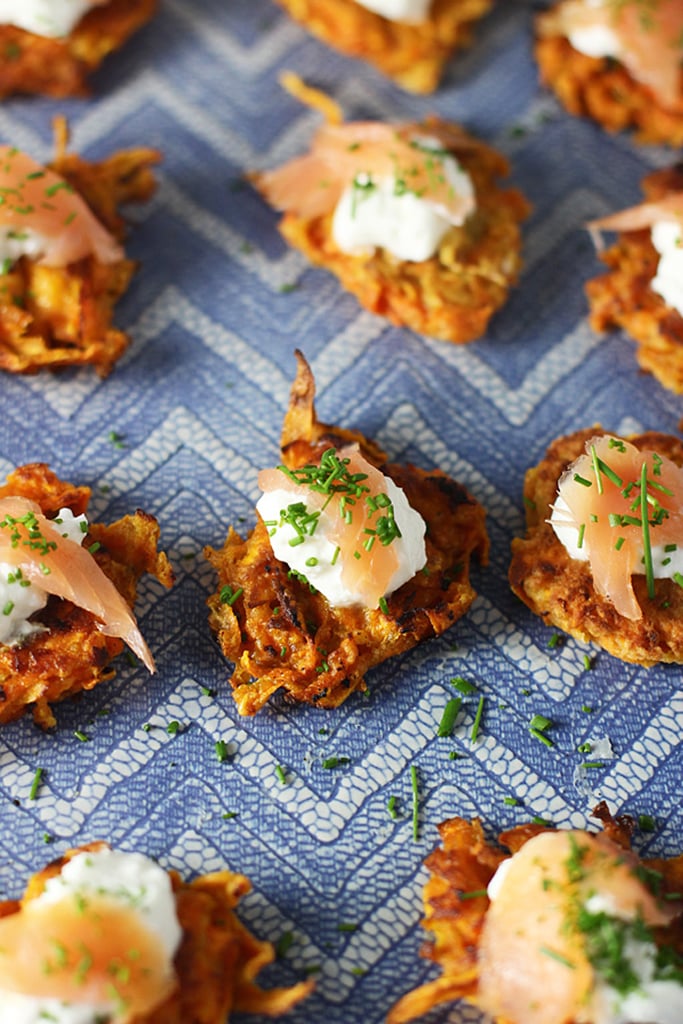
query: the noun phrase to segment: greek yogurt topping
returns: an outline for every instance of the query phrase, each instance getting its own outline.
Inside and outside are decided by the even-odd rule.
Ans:
[[[88,895],[105,896],[138,914],[147,928],[155,934],[164,946],[170,963],[180,943],[182,932],[178,921],[170,880],[166,872],[147,857],[140,854],[113,851],[108,849],[80,853],[65,864],[60,875],[48,879],[43,893],[34,902],[55,903],[62,901],[66,895],[87,899]],[[60,999],[36,997],[0,990],[0,1020],[5,1024],[44,1024],[48,1021],[58,1024],[101,1024],[104,1019],[110,1024],[125,1019],[125,1011],[116,1003],[67,1003]]]
[[[455,224],[464,222],[465,214],[459,220],[446,217],[439,207],[410,189],[403,178],[388,177],[377,181],[361,171],[344,191],[335,209],[332,226],[332,234],[335,242],[342,251],[352,254],[364,254],[379,246],[401,261],[421,262],[432,257],[449,229]],[[435,174],[444,175],[453,192],[470,200],[474,200],[474,189],[471,179],[452,156],[445,154],[438,140],[421,138],[416,140],[423,152],[428,153],[433,150],[439,161]]]
[[[619,59],[622,54],[622,43],[617,33],[607,24],[596,24],[591,26],[577,26],[569,32],[567,38],[574,49],[588,56],[598,58],[609,57]],[[605,0],[586,0],[585,4],[586,8],[606,8]]]
[[[29,621],[30,617],[36,612],[44,608],[48,599],[48,592],[26,579],[18,567],[0,561],[0,643],[10,646],[20,644],[32,635],[43,630],[41,625]],[[86,517],[82,515],[74,516],[70,509],[62,508],[56,518],[50,521],[56,533],[81,545],[88,528]]]
[[[590,561],[590,550],[586,543],[580,543],[580,527],[567,521],[571,516],[570,508],[559,494],[554,504],[550,522],[556,535],[571,558],[581,561]],[[683,573],[683,549],[669,544],[651,544],[653,577],[673,579],[676,574]],[[644,549],[642,544],[637,551],[637,563],[644,567]]]
[[[292,505],[292,492],[283,488],[266,491],[259,500],[256,507],[264,522],[269,525],[270,539],[274,555],[297,573],[301,575],[335,607],[347,607],[365,603],[363,591],[350,588],[342,580],[344,561],[335,542],[329,539],[330,531],[329,518],[321,516],[317,529],[302,542],[298,543],[299,535],[294,526],[282,520],[282,512]],[[411,507],[404,492],[386,475],[384,481],[385,493],[393,505],[393,515],[399,534],[390,543],[398,558],[398,564],[385,591],[385,596],[391,594],[416,574],[426,563],[425,535],[426,526],[422,516]]]
[[[52,38],[67,36],[88,10],[105,0],[0,0],[0,24],[9,24],[37,35]]]
[[[384,17],[389,20],[410,23],[417,23],[427,20],[432,0],[356,0],[359,5]]]
[[[680,223],[673,221],[661,221],[653,225],[651,232],[652,243],[660,256],[656,275],[651,282],[650,287],[663,298],[666,304],[683,316],[683,229]]]

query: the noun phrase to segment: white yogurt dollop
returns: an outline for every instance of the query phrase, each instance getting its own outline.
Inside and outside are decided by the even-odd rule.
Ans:
[[[90,8],[103,0],[48,0],[0,0],[0,25],[11,25],[37,35],[50,38],[57,38],[67,36]]]
[[[0,560],[0,643],[11,646],[21,643],[33,634],[42,631],[43,627],[29,621],[31,615],[45,607],[48,599],[48,593],[38,585],[29,582],[17,567]],[[87,521],[84,515],[74,516],[70,509],[62,508],[55,519],[50,521],[59,534],[81,545],[87,531]]]
[[[156,935],[164,947],[170,964],[182,938],[182,931],[177,917],[175,901],[168,874],[148,857],[135,853],[125,853],[106,849],[80,853],[65,864],[60,874],[49,879],[36,902],[57,903],[69,894],[87,899],[88,895],[105,896],[136,912],[145,926]],[[100,1024],[103,1019],[115,1024],[122,1019],[119,1003],[66,1003],[59,999],[34,997],[0,990],[0,1022],[6,1024]]]
[[[569,42],[574,49],[590,57],[601,58],[610,57],[618,60],[622,54],[622,43],[620,37],[607,23],[590,26],[577,26],[567,36]],[[607,6],[603,0],[584,0],[587,8],[601,9]]]
[[[335,209],[332,225],[332,237],[342,251],[356,255],[368,253],[380,246],[401,261],[421,262],[434,256],[441,241],[455,221],[446,217],[437,205],[409,190],[398,188],[394,176],[375,181],[361,172],[344,191]],[[474,199],[474,187],[470,178],[453,157],[444,154],[438,139],[415,139],[425,151],[432,149],[439,155],[440,170],[455,193],[469,199]],[[456,223],[464,223],[464,216]]]
[[[419,23],[427,19],[431,5],[431,0],[355,0],[359,5],[392,21],[411,23]]]
[[[288,522],[270,528],[270,539],[274,555],[296,572],[301,574],[337,608],[363,604],[363,596],[345,585],[342,579],[343,566],[336,544],[328,538],[327,520],[321,516],[318,527],[312,536],[307,536],[305,542],[293,546],[289,544],[299,536]],[[411,507],[404,492],[386,475],[384,481],[385,492],[393,504],[394,518],[401,535],[391,542],[398,558],[398,565],[385,592],[387,597],[409,580],[426,564],[425,537],[426,525],[421,515]],[[291,491],[276,489],[263,494],[256,506],[261,518],[267,523],[279,522],[281,511],[291,505],[295,499]]]
[[[658,221],[651,229],[652,242],[660,257],[656,274],[649,286],[662,297],[666,304],[683,316],[683,228],[677,221]]]

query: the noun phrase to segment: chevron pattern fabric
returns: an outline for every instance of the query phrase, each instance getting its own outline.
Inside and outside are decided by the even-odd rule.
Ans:
[[[90,158],[143,143],[164,150],[158,193],[146,207],[133,210],[129,249],[142,266],[116,316],[134,343],[104,382],[87,371],[1,379],[0,472],[34,459],[48,462],[62,477],[93,487],[92,515],[104,523],[140,506],[156,516],[178,579],[171,592],[144,580],[138,607],[140,625],[158,661],[156,677],[121,661],[113,681],[56,708],[58,729],[42,735],[27,717],[0,733],[0,895],[17,895],[29,873],[66,848],[96,838],[148,853],[187,877],[226,866],[249,875],[254,887],[239,913],[258,936],[274,940],[291,931],[293,943],[266,976],[269,983],[289,983],[311,971],[318,981],[314,995],[290,1015],[291,1024],[378,1024],[399,995],[434,974],[420,957],[422,862],[437,842],[436,824],[451,815],[481,816],[490,834],[537,815],[558,825],[584,827],[598,798],[614,811],[655,816],[655,832],[637,836],[639,850],[668,855],[683,847],[680,793],[683,698],[678,667],[644,670],[572,641],[549,649],[550,631],[514,598],[507,585],[510,540],[523,529],[522,477],[554,437],[596,422],[613,431],[677,430],[682,402],[636,368],[633,344],[624,336],[597,337],[588,326],[583,283],[600,270],[584,221],[638,201],[641,175],[672,160],[665,149],[645,148],[568,116],[538,87],[531,55],[531,1],[502,0],[478,28],[475,47],[454,59],[437,95],[410,97],[361,64],[331,52],[292,23],[270,0],[162,0],[159,17],[95,76],[93,98],[65,103],[17,98],[0,106],[0,138],[48,160],[54,113],[68,115],[74,148]],[[316,373],[320,418],[375,436],[395,460],[440,467],[464,483],[486,507],[492,546],[491,565],[473,572],[479,596],[467,617],[441,638],[371,672],[368,696],[356,695],[337,711],[291,706],[277,699],[255,719],[238,718],[227,685],[229,669],[209,631],[205,601],[216,585],[202,547],[221,545],[229,524],[248,531],[254,522],[258,469],[273,464],[298,346]],[[304,149],[318,119],[279,88],[277,75],[290,68],[335,96],[349,118],[414,119],[432,111],[462,124],[510,156],[515,183],[534,203],[525,231],[523,278],[483,339],[463,348],[425,339],[363,312],[332,278],[287,249],[276,231],[276,217],[242,178],[245,170],[269,167]],[[449,739],[436,735],[456,675],[476,684]],[[532,738],[527,725],[537,711],[553,720],[551,748]],[[581,743],[606,739],[599,768],[582,769]],[[455,1007],[429,1020],[475,1024],[480,1018],[471,1008]],[[418,835],[414,838],[410,766],[418,769]],[[479,695],[485,697],[478,739],[470,741]],[[37,767],[45,769],[35,800],[28,794]],[[215,756],[219,739],[228,744],[228,760]],[[396,797],[397,818],[387,812],[389,797]],[[324,769],[330,756],[349,760]]]

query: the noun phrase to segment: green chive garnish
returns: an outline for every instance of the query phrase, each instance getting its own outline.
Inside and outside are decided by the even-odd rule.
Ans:
[[[410,773],[412,793],[412,832],[414,841],[419,841],[419,790],[417,769],[415,765],[411,765],[410,769]]]
[[[447,737],[451,735],[456,719],[462,703],[462,698],[452,698],[447,703],[444,709],[440,723],[437,732],[438,737]]]
[[[655,597],[655,591],[652,554],[650,538],[647,503],[647,466],[645,461],[642,466],[640,488],[640,503],[642,531],[643,548],[648,595],[651,600]]]
[[[478,735],[483,712],[485,697],[481,696],[480,698],[472,727],[470,739],[472,744],[476,742]]]
[[[33,801],[36,799],[39,787],[40,787],[44,770],[43,768],[37,768],[35,772],[30,790],[28,800]]]

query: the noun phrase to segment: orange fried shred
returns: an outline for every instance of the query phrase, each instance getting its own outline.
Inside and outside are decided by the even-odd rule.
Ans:
[[[50,705],[83,690],[88,690],[114,676],[110,663],[125,647],[122,639],[102,634],[93,615],[63,599],[50,597],[45,608],[34,617],[45,629],[17,646],[0,645],[0,723],[13,721],[31,707],[36,724],[46,729],[56,724]],[[109,525],[90,523],[84,546],[99,545],[93,556],[132,609],[135,604],[138,580],[145,573],[153,574],[166,588],[173,584],[173,574],[166,555],[157,551],[160,527],[152,516],[139,510]],[[49,518],[66,506],[76,515],[87,512],[90,488],[74,486],[61,480],[42,462],[21,466],[9,475],[6,484],[0,487],[0,498],[12,495],[29,498],[37,503]]]
[[[645,143],[662,143],[677,147],[683,146],[683,86],[681,90],[681,109],[667,109],[659,103],[650,88],[634,79],[625,66],[610,58],[595,58],[575,50],[566,37],[559,35],[541,35],[536,41],[535,54],[539,66],[541,82],[553,90],[564,107],[572,116],[589,116],[611,132],[634,129],[638,141]]]
[[[0,25],[0,98],[16,93],[37,93],[54,97],[79,96],[88,94],[87,78],[110,53],[120,48],[130,36],[152,18],[157,6],[157,0],[111,0],[107,5],[96,7],[87,12],[66,38],[46,38],[9,25]]]
[[[288,988],[260,989],[255,980],[259,972],[275,958],[272,943],[256,940],[233,912],[238,903],[252,888],[245,876],[226,870],[199,877],[189,883],[183,882],[177,872],[169,871],[183,937],[174,962],[178,982],[176,991],[161,1005],[142,1017],[137,1015],[131,1024],[226,1024],[231,1012],[253,1013],[276,1017],[285,1013],[312,991],[313,981],[300,982]],[[40,895],[48,879],[59,874],[66,862],[82,852],[100,850],[107,844],[96,842],[71,850],[30,878],[22,901],[0,901],[0,917],[20,912],[21,906]]]
[[[107,265],[91,256],[63,267],[49,267],[23,256],[4,273],[0,270],[0,370],[16,373],[32,373],[45,368],[53,369],[74,365],[93,365],[101,376],[106,376],[130,343],[127,335],[111,326],[112,313],[116,302],[126,290],[137,265],[127,258]],[[119,152],[97,163],[91,163],[74,154],[64,153],[66,127],[61,119],[56,122],[57,155],[49,167],[63,178],[81,195],[104,226],[119,240],[123,238],[125,225],[117,210],[121,204],[148,200],[157,186],[151,167],[162,158],[157,150],[142,148]]]
[[[622,327],[637,343],[636,358],[642,369],[653,374],[663,386],[678,394],[683,393],[683,318],[677,310],[667,306],[662,297],[652,290],[650,285],[657,271],[659,256],[652,243],[649,229],[620,232],[617,243],[601,254],[601,258],[608,267],[608,272],[588,282],[586,288],[591,313],[590,324],[597,332]],[[675,192],[683,192],[683,168],[676,166],[648,174],[643,180],[643,190],[647,200],[653,203]]]
[[[363,7],[354,0],[276,0],[291,16],[324,42],[345,54],[368,61],[407,91],[422,94],[432,93],[436,88],[453,51],[471,44],[473,25],[490,10],[493,0],[434,0],[428,19],[418,25],[391,21]]]
[[[359,433],[320,423],[314,409],[315,386],[311,370],[302,355],[297,352],[298,368],[281,436],[282,460],[291,469],[318,461],[326,449],[356,442],[365,458],[394,480],[427,523],[427,567],[387,598],[387,612],[359,607],[333,608],[323,596],[289,574],[287,566],[274,558],[267,529],[260,518],[252,533],[244,540],[231,528],[222,549],[205,548],[205,554],[218,573],[218,591],[209,598],[210,622],[223,652],[235,665],[230,681],[240,714],[254,715],[280,688],[293,700],[333,709],[358,689],[365,689],[364,675],[370,668],[444,631],[465,613],[476,596],[468,576],[472,555],[484,563],[489,555],[484,510],[464,487],[438,470],[426,472],[415,467],[387,464],[383,450]]]
[[[427,1013],[436,1006],[462,999],[476,1004],[478,985],[478,946],[489,903],[485,890],[498,867],[508,855],[503,849],[486,841],[481,822],[454,818],[439,825],[442,845],[426,859],[425,865],[431,873],[424,890],[425,917],[422,924],[432,935],[434,941],[423,948],[422,955],[436,963],[442,971],[437,978],[403,996],[387,1015],[387,1024],[404,1024]],[[662,877],[661,899],[666,893],[680,893],[683,880],[683,854],[670,859],[643,859],[644,868],[660,873]],[[628,848],[636,824],[627,816],[612,818],[606,805],[601,802],[592,814],[599,819],[608,838],[621,847]],[[513,828],[499,835],[499,844],[512,855],[534,836],[549,830],[543,825],[525,824]],[[683,924],[680,917],[667,927],[655,929],[656,940],[674,948],[680,955],[683,951]],[[496,1024],[525,1024],[522,1020],[516,1022],[497,1017]]]

